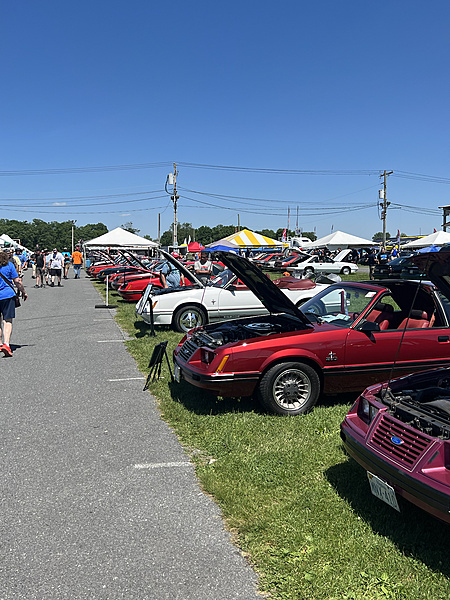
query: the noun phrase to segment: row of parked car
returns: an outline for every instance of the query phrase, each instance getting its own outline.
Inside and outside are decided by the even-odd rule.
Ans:
[[[322,257],[316,254],[310,254],[298,251],[294,251],[288,254],[280,253],[265,253],[252,259],[254,263],[261,267],[277,270],[287,270],[295,274],[309,275],[315,273],[333,273],[346,275],[358,271],[358,266],[349,260],[351,254],[351,250],[347,249],[338,253],[334,258],[330,257]]]
[[[450,249],[437,252],[413,256],[410,260],[420,273],[425,273],[427,280],[387,279],[366,282],[322,281],[284,277],[273,283],[257,265],[242,257],[226,252],[218,256],[223,269],[207,286],[191,275],[190,285],[170,290],[161,290],[151,284],[136,306],[136,314],[148,322],[168,325],[186,332],[173,354],[175,379],[223,396],[252,396],[268,410],[281,415],[299,415],[313,408],[321,394],[366,390],[359,396],[342,423],[341,436],[347,451],[367,470],[372,493],[398,510],[398,496],[403,497],[446,522],[450,522],[450,268]],[[163,256],[188,276],[189,270],[169,255]]]

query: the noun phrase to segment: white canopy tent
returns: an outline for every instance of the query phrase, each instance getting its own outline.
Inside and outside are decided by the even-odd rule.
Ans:
[[[29,249],[13,240],[11,237],[6,234],[2,234],[1,236],[0,234],[0,247],[6,247],[9,249],[13,248],[14,250],[19,249],[24,250],[30,254],[32,253]]]
[[[427,247],[431,245],[441,246],[445,244],[450,244],[450,233],[441,230],[426,236],[410,242],[406,243],[401,247],[406,249],[421,248]]]
[[[132,233],[119,227],[118,227],[109,232],[91,240],[85,242],[85,247],[92,248],[97,247],[110,247],[131,248],[135,249],[154,248],[158,247],[158,244],[152,241]]]
[[[317,248],[326,247],[331,250],[353,248],[373,247],[378,245],[378,243],[371,240],[369,240],[340,231],[336,231],[313,242],[310,248]]]

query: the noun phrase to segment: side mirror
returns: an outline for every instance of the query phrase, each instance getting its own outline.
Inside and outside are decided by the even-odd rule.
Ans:
[[[366,333],[370,333],[377,332],[381,331],[379,324],[371,321],[364,321],[360,327],[358,329],[363,332]]]

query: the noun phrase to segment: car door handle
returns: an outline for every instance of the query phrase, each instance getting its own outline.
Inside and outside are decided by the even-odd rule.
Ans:
[[[438,336],[438,342],[448,342],[449,340],[449,336]]]

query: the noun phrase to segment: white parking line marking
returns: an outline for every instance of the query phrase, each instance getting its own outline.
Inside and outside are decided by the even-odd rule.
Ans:
[[[107,380],[110,382],[118,382],[123,381],[140,380],[144,380],[147,378],[143,377],[128,377],[128,378],[110,379]]]
[[[153,463],[135,464],[134,467],[136,469],[149,469],[175,467],[189,467],[193,465],[189,462],[169,462],[165,463]]]

